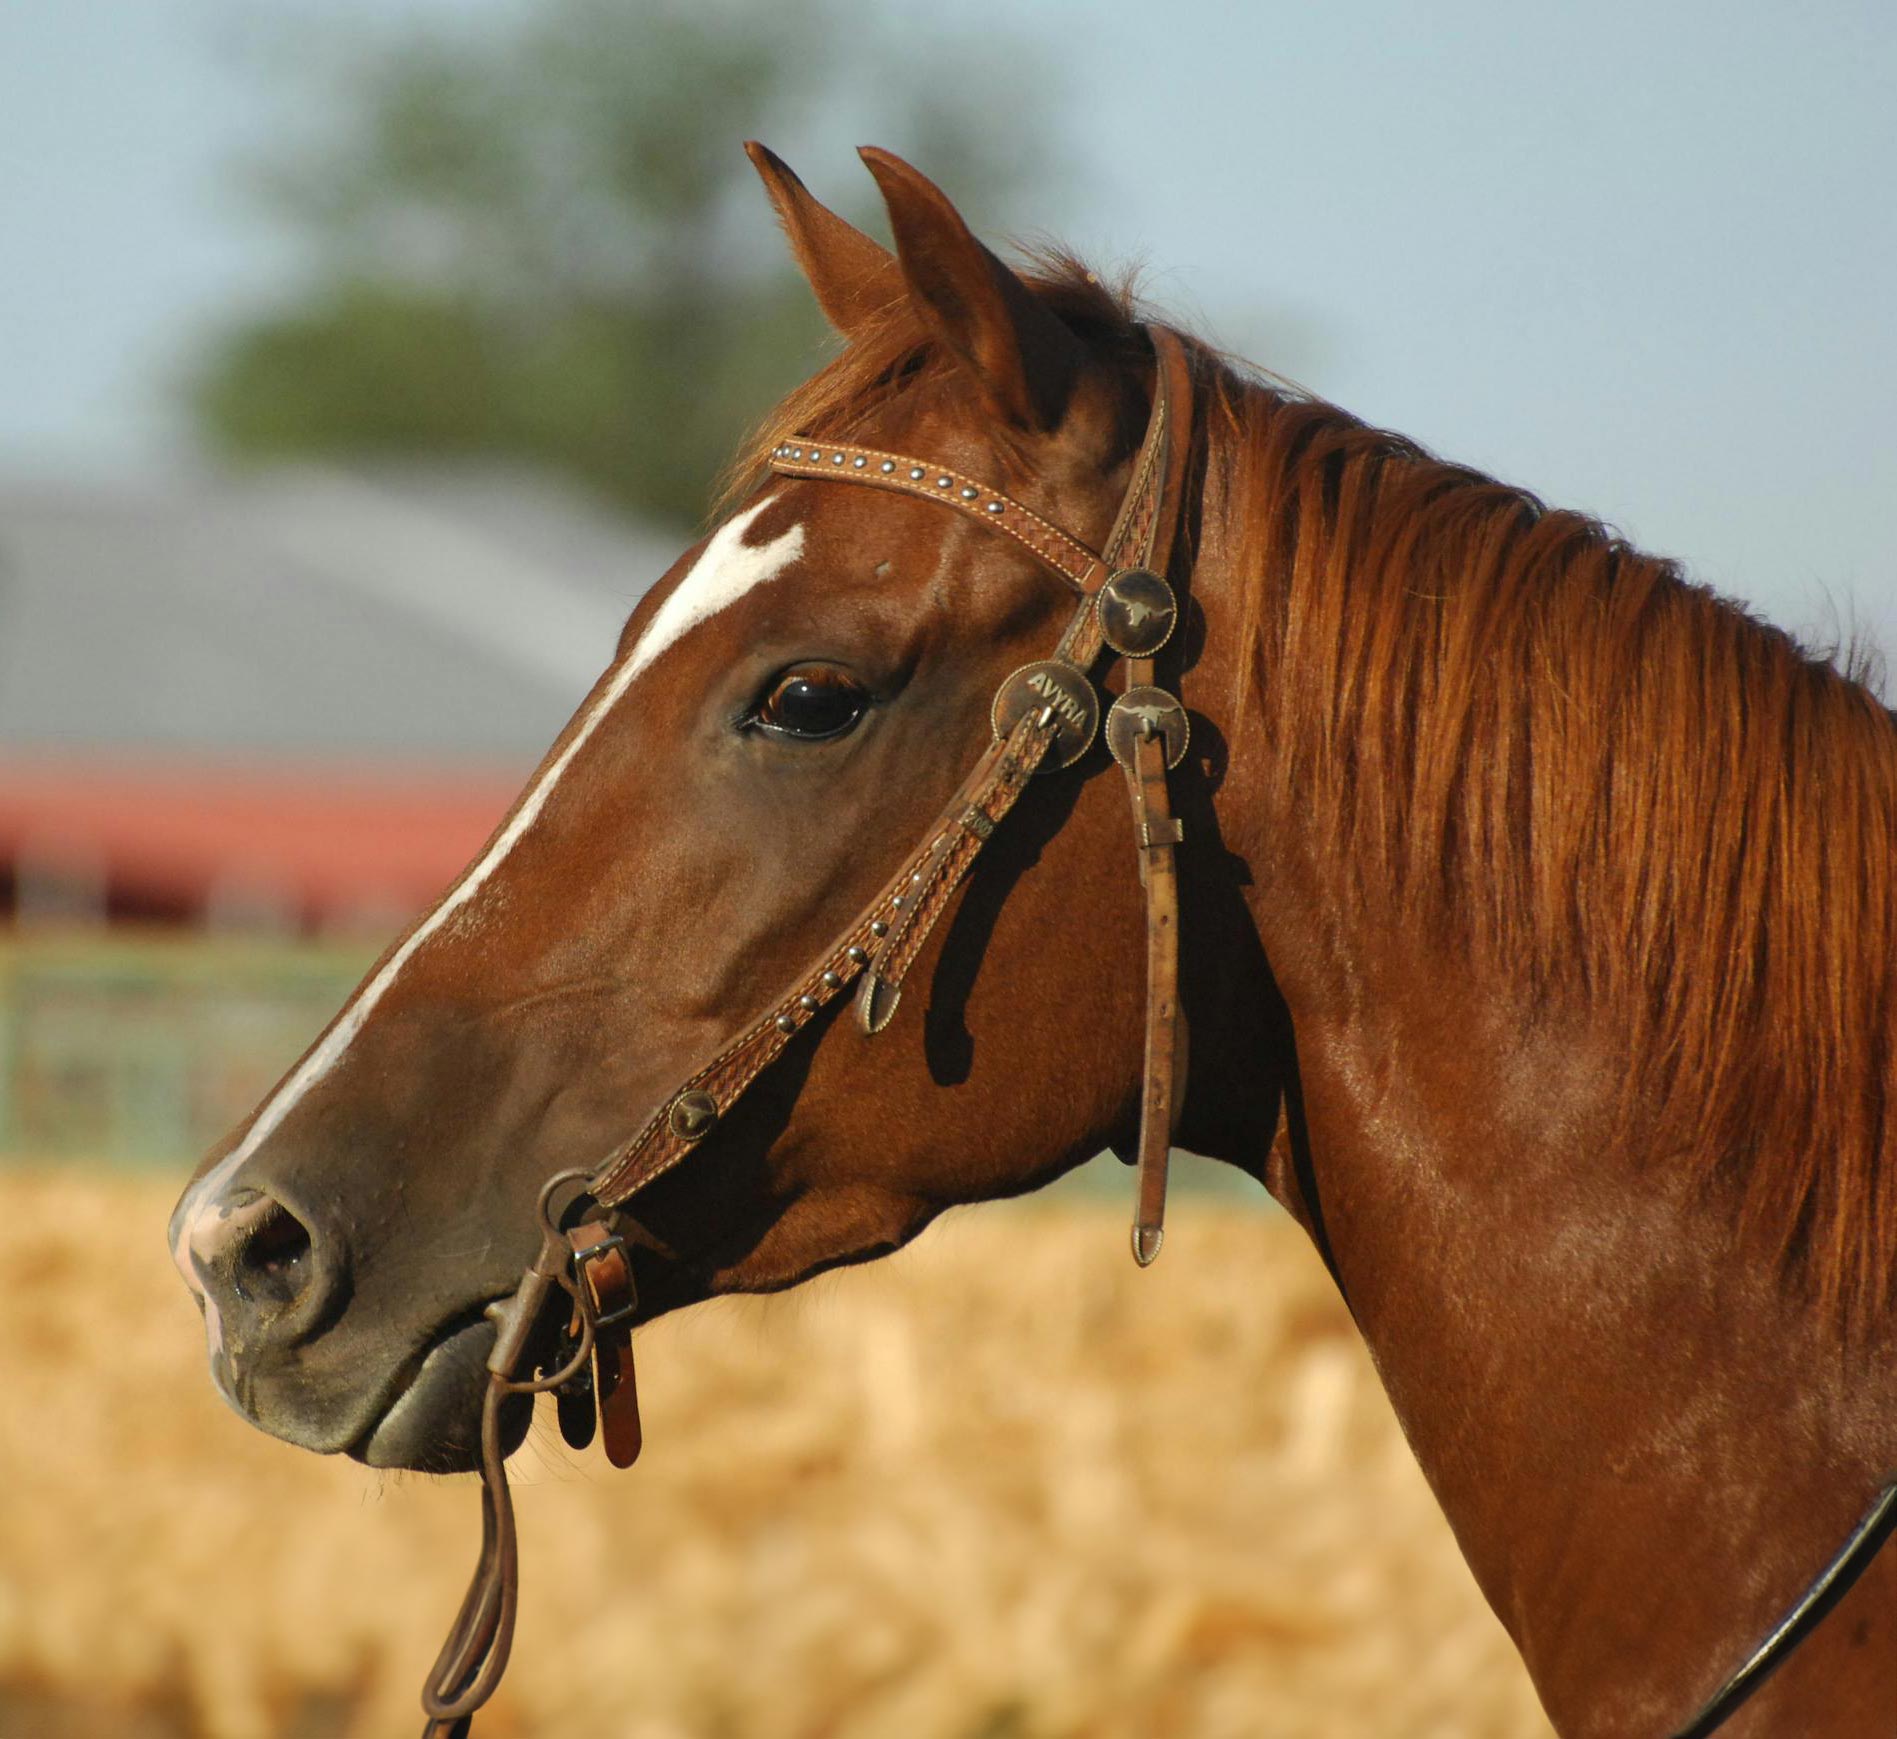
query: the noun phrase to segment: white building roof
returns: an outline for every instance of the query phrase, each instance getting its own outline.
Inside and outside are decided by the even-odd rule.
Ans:
[[[469,757],[531,766],[609,660],[624,616],[689,541],[684,533],[633,528],[558,486],[514,469],[422,469],[361,475],[304,467],[155,484],[0,482],[0,742],[5,748],[429,759]]]

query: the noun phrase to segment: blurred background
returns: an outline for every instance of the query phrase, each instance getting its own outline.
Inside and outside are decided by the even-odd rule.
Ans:
[[[1237,352],[1443,452],[1586,510],[1819,645],[1894,641],[1897,306],[1897,17],[1883,0],[1522,6],[971,0],[946,11],[785,0],[12,1],[0,14],[0,1273],[0,1735],[364,1735],[400,1728],[472,1550],[473,1492],[322,1463],[254,1437],[217,1408],[158,1226],[193,1157],[256,1103],[392,935],[467,861],[607,657],[622,618],[699,526],[717,469],[747,424],[827,353],[738,142],[764,137],[834,206],[881,234],[856,142],[887,144],[937,178],[990,239],[1055,237],[1103,267],[1143,261],[1149,298]],[[1315,1260],[1283,1221],[1193,1170],[1168,1262],[1128,1294],[1118,1168],[1110,1187],[957,1216],[904,1257],[767,1304],[722,1305],[648,1335],[649,1457],[626,1481],[536,1435],[523,1507],[529,1590],[520,1665],[488,1730],[683,1739],[1545,1733],[1509,1645],[1473,1590]]]

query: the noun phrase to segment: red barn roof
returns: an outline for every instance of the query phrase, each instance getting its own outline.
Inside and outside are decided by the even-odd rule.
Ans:
[[[306,924],[325,925],[354,917],[411,915],[431,904],[480,849],[520,789],[517,774],[479,769],[373,769],[309,765],[255,766],[37,755],[0,757],[0,862],[72,868],[103,883],[113,904],[152,910],[198,910],[219,896],[256,896],[293,909]]]

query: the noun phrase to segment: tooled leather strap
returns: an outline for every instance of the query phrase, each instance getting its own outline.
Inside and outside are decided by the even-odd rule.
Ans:
[[[1178,1118],[1178,1086],[1185,1069],[1186,1027],[1178,1002],[1178,899],[1175,848],[1183,836],[1179,823],[1171,817],[1166,780],[1168,750],[1163,737],[1149,733],[1134,740],[1127,772],[1132,798],[1146,915],[1147,1010],[1144,1030],[1142,1095],[1137,1153],[1137,1194],[1131,1246],[1139,1266],[1149,1266],[1158,1256],[1163,1240],[1171,1139]]]
[[[921,847],[859,915],[809,975],[762,1018],[692,1076],[636,1136],[597,1172],[587,1192],[604,1207],[617,1206],[682,1160],[800,1031],[869,967],[887,941],[896,941],[904,953],[889,965],[889,987],[899,990],[901,975],[986,840],[1016,802],[1055,739],[1055,727],[1037,715],[1025,715],[1005,738],[990,745]]]
[[[1139,654],[1127,660],[1127,687],[1109,715],[1107,739],[1128,777],[1146,908],[1147,988],[1141,1114],[1137,1153],[1137,1205],[1131,1240],[1136,1261],[1143,1267],[1155,1260],[1162,1245],[1171,1140],[1178,1120],[1189,1038],[1178,1000],[1178,881],[1175,849],[1184,835],[1171,810],[1166,773],[1183,755],[1190,734],[1185,711],[1176,698],[1156,684],[1154,655],[1171,639],[1174,623],[1156,645],[1138,641]],[[1108,549],[1122,561],[1168,581],[1183,511],[1191,425],[1192,381],[1184,346],[1173,332],[1156,326],[1151,333],[1155,351],[1154,426],[1141,456],[1157,473],[1153,486],[1130,490],[1122,526],[1116,527]],[[1151,503],[1150,522],[1137,517],[1145,503]],[[1117,543],[1122,532],[1127,540],[1123,557]]]
[[[955,471],[921,459],[848,444],[792,438],[772,451],[770,470],[788,476],[851,482],[937,502],[1014,539],[1083,594],[1092,594],[1107,576],[1101,556],[1020,503]]]

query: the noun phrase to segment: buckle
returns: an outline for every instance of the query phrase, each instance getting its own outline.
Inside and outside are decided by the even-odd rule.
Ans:
[[[618,1234],[609,1234],[594,1243],[574,1250],[573,1259],[576,1273],[582,1285],[586,1284],[585,1268],[588,1263],[612,1252],[618,1252],[624,1262],[627,1278],[627,1289],[631,1295],[627,1303],[611,1311],[598,1312],[596,1297],[593,1324],[595,1332],[615,1326],[628,1319],[636,1312],[638,1301],[636,1286],[632,1280],[632,1263],[626,1240]]]
[[[639,1303],[636,1294],[624,1306],[603,1315],[597,1315],[594,1319],[595,1333],[614,1327],[632,1317],[636,1312]]]

